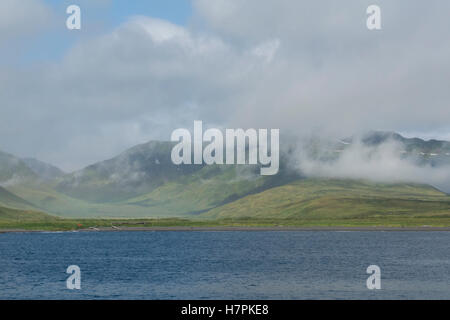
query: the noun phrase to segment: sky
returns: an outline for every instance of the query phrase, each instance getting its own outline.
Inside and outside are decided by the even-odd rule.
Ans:
[[[300,136],[313,133],[333,137],[344,137],[367,130],[394,130],[409,136],[450,139],[450,89],[450,41],[448,37],[450,2],[407,0],[349,0],[344,3],[331,0],[312,1],[266,0],[180,0],[158,1],[92,0],[65,1],[49,0],[1,0],[0,5],[0,149],[22,157],[34,157],[71,171],[114,156],[132,146],[154,139],[169,140],[172,131],[181,127],[192,128],[194,120],[202,120],[206,126],[221,128],[278,128],[282,132]],[[366,7],[375,3],[381,7],[382,30],[371,31],[366,28]],[[82,30],[67,30],[65,23],[67,16],[65,9],[72,3],[81,7]]]

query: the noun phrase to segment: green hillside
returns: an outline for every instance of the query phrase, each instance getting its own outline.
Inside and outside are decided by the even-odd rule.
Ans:
[[[114,158],[94,164],[74,173],[65,174],[55,167],[37,160],[23,160],[0,151],[0,207],[30,211],[39,211],[66,218],[179,218],[197,220],[204,219],[238,219],[247,221],[269,219],[273,223],[279,220],[302,221],[310,220],[357,219],[369,221],[374,218],[399,217],[415,219],[450,219],[450,197],[430,186],[410,184],[385,184],[351,180],[317,179],[303,177],[296,169],[294,148],[286,145],[280,156],[280,172],[273,176],[260,176],[258,166],[238,165],[175,165],[171,162],[170,153],[173,143],[153,141],[129,149]],[[412,152],[434,152],[423,157],[429,165],[445,165],[450,157],[447,153],[449,144],[441,141],[425,141],[418,139],[407,139],[392,133],[374,133],[365,137],[364,144],[376,145],[390,139],[399,140]],[[319,161],[334,161],[339,155],[339,151],[350,146],[352,140],[324,141],[312,139],[305,149]]]
[[[279,177],[263,177],[254,173],[249,166],[207,166],[193,174],[181,177],[176,181],[168,182],[149,193],[120,202],[112,203],[93,203],[70,197],[42,184],[15,185],[8,188],[11,192],[30,203],[39,210],[63,217],[106,218],[155,218],[174,217],[220,219],[234,218],[309,219],[362,218],[366,217],[407,215],[414,216],[450,216],[450,197],[430,186],[407,184],[379,184],[359,181],[322,179],[304,179],[290,182]]]
[[[176,181],[169,182],[157,188],[149,193],[126,201],[127,204],[146,207],[150,210],[159,210],[164,213],[193,214],[198,213],[237,199],[248,194],[264,188],[268,188],[266,179],[255,173],[249,167],[239,166],[208,166],[189,176],[182,177]]]
[[[35,202],[39,198],[51,196],[55,198],[55,210],[64,210],[63,216],[82,218],[84,220],[63,220],[34,211],[0,208],[0,229],[61,230],[69,230],[78,229],[79,222],[83,226],[109,226],[113,223],[125,226],[169,226],[173,225],[188,226],[271,226],[286,225],[311,227],[316,226],[450,226],[450,197],[429,186],[405,184],[390,185],[348,180],[305,179],[256,193],[252,193],[239,199],[214,207],[210,210],[199,214],[185,213],[193,207],[180,208],[183,202],[187,204],[197,202],[199,207],[212,205],[201,193],[197,194],[191,189],[184,188],[186,195],[176,187],[169,191],[175,194],[178,189],[180,199],[172,201],[168,196],[152,206],[146,207],[133,204],[117,204],[113,205],[91,204],[68,198],[55,193],[27,189],[28,196],[33,195]],[[99,217],[110,218],[160,218],[157,220],[92,220]],[[184,220],[174,219],[168,221],[167,217],[184,217]],[[155,198],[143,197],[143,201],[155,201]],[[211,187],[213,195],[218,191]],[[241,193],[245,190],[235,186]],[[189,196],[196,197],[189,202]],[[165,194],[166,190],[161,190],[161,195]]]
[[[114,158],[91,165],[81,170],[65,176],[63,180],[57,184],[56,190],[72,197],[91,202],[103,203],[110,202],[118,202],[150,192],[156,188],[170,181],[176,180],[185,175],[192,174],[203,167],[200,165],[186,165],[178,166],[173,164],[171,160],[171,149],[175,143],[169,142],[151,141],[151,142],[133,147]]]
[[[40,183],[36,184],[23,184],[7,187],[11,192],[25,199],[41,210],[64,217],[119,217],[123,218],[160,217],[189,217],[240,198],[249,194],[256,193],[286,182],[289,178],[282,175],[274,177],[262,177],[257,172],[257,168],[245,166],[207,166],[190,175],[185,175],[180,177],[175,181],[168,182],[148,193],[120,202],[107,202],[103,203],[93,202],[77,199],[56,191],[51,186]]]
[[[33,208],[33,205],[27,201],[21,198],[10,192],[2,187],[0,187],[0,207],[12,208],[19,209],[24,209],[28,210]]]
[[[148,207],[118,203],[92,203],[78,199],[73,198],[58,192],[45,185],[16,185],[7,188],[15,194],[25,198],[37,208],[42,211],[65,218],[77,217],[84,218],[96,218],[100,217],[111,218],[129,218],[152,217],[174,216],[180,213],[173,214],[156,209],[151,211]]]
[[[135,204],[148,207],[159,207],[165,211],[179,213],[193,211],[200,211],[227,201],[230,196],[236,198],[254,191],[254,188],[267,187],[283,183],[292,179],[296,174],[282,169],[286,162],[284,153],[280,157],[280,174],[270,178],[261,179],[258,166],[216,166],[196,165],[173,165],[171,158],[171,152],[174,142],[152,141],[151,142],[131,148],[114,158],[94,164],[74,173],[67,175],[59,182],[54,185],[56,190],[71,197],[94,203],[120,203]],[[169,205],[166,199],[170,199],[175,202]],[[219,186],[212,186],[215,182]],[[254,179],[261,180],[255,183]],[[186,204],[190,209],[186,210]]]
[[[56,218],[44,213],[36,211],[11,209],[11,208],[0,207],[0,223],[4,224],[5,223],[29,222],[50,222],[58,220]]]
[[[380,184],[362,181],[323,179],[303,179],[290,184],[278,187],[256,194],[245,197],[236,201],[214,209],[201,215],[204,218],[260,218],[283,219],[327,219],[360,218],[395,216],[427,216],[450,217],[450,196],[443,193],[429,186],[409,184]]]

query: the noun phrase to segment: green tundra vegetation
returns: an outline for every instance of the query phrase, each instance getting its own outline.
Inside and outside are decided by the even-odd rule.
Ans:
[[[34,211],[0,208],[0,229],[60,230],[73,230],[97,227],[126,226],[130,227],[189,226],[205,227],[212,226],[295,226],[302,227],[325,226],[347,226],[417,227],[421,226],[450,227],[450,197],[443,193],[429,186],[409,184],[395,184],[389,185],[360,181],[325,179],[303,179],[246,196],[212,208],[202,213],[185,213],[178,217],[145,219],[139,218],[62,218]]]
[[[430,185],[406,183],[378,183],[362,180],[318,178],[307,177],[287,165],[292,156],[289,151],[284,150],[280,155],[280,172],[273,176],[260,176],[258,166],[234,165],[174,165],[169,157],[172,143],[154,141],[131,148],[114,158],[94,164],[76,172],[67,174],[55,167],[34,159],[22,159],[0,151],[0,229],[51,230],[74,230],[95,227],[128,226],[200,226],[295,226],[302,227],[325,226],[359,226],[410,227],[425,226],[450,227],[450,196]],[[376,133],[367,137],[364,143],[368,145],[376,145],[388,139],[397,140],[404,145],[404,150],[418,156],[421,163],[447,167],[450,163],[450,146],[449,142],[408,139],[392,133]],[[340,153],[334,152],[346,147],[352,142],[348,139],[344,144],[327,143],[325,152],[316,150],[324,147],[314,140],[311,144],[310,151],[331,160]]]

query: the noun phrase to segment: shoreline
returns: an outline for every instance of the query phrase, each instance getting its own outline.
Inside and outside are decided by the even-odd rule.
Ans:
[[[177,227],[122,227],[118,228],[104,227],[92,228],[84,229],[59,231],[15,229],[0,229],[0,233],[47,233],[78,232],[137,232],[135,231],[144,232],[228,232],[232,231],[241,232],[252,232],[256,231],[275,232],[279,231],[284,232],[327,231],[334,232],[338,231],[349,232],[358,232],[362,231],[381,232],[421,232],[426,231],[431,232],[450,232],[450,227],[367,227],[244,227],[246,226],[238,227]]]

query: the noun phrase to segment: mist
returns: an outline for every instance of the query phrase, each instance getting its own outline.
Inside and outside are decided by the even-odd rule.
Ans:
[[[318,156],[312,157],[306,147],[301,145],[296,149],[296,168],[304,175],[311,177],[317,177],[347,179],[363,179],[375,182],[386,183],[409,183],[428,184],[433,186],[446,193],[450,193],[450,165],[446,164],[439,166],[433,166],[428,162],[421,161],[420,154],[406,153],[404,145],[397,141],[389,140],[376,146],[371,146],[363,143],[360,138],[345,146],[345,148],[332,150],[337,156],[333,159],[323,159],[324,153]],[[445,155],[449,160],[450,164],[450,155]]]

